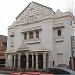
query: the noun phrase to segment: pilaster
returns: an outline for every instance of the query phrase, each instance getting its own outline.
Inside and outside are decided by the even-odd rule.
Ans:
[[[26,69],[30,68],[29,67],[29,62],[28,53],[26,53]]]
[[[38,70],[38,53],[36,53],[36,70]]]
[[[34,54],[32,52],[32,69],[34,69]]]
[[[18,53],[18,67],[20,70],[20,65],[21,53]]]
[[[46,53],[44,51],[43,56],[43,68],[46,68]]]

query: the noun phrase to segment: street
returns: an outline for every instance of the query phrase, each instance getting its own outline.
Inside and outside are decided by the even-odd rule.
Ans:
[[[8,74],[0,74],[1,75],[10,75]]]

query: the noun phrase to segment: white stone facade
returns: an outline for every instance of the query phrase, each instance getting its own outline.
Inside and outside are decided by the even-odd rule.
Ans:
[[[35,69],[40,69],[52,66],[57,66],[59,64],[67,64],[69,66],[70,57],[72,57],[71,50],[71,36],[74,36],[74,22],[75,20],[73,16],[69,13],[68,12],[64,13],[59,10],[56,11],[58,12],[54,12],[52,9],[37,3],[33,2],[31,2],[16,18],[16,22],[15,22],[10,26],[9,26],[8,30],[8,34],[7,51],[6,66],[12,68],[14,68],[21,69],[22,67],[26,69],[32,68]],[[31,65],[30,63],[31,61]]]

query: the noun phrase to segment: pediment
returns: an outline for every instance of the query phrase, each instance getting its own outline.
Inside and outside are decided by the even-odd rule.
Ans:
[[[64,15],[65,14],[58,9],[55,13],[55,17],[60,17]]]
[[[23,41],[20,47],[19,47],[17,51],[19,52],[20,51],[29,51],[30,50],[28,46],[26,46],[26,45]]]
[[[37,3],[33,2],[32,2],[19,14],[16,18],[16,22],[17,24],[24,23],[24,24],[37,21],[42,20],[48,18],[53,17],[54,12],[53,11],[51,8],[47,7]]]

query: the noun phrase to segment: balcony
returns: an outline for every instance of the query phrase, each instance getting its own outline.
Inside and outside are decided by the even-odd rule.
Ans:
[[[41,39],[39,38],[35,38],[31,39],[26,39],[23,41],[27,44],[39,43],[41,42]]]

